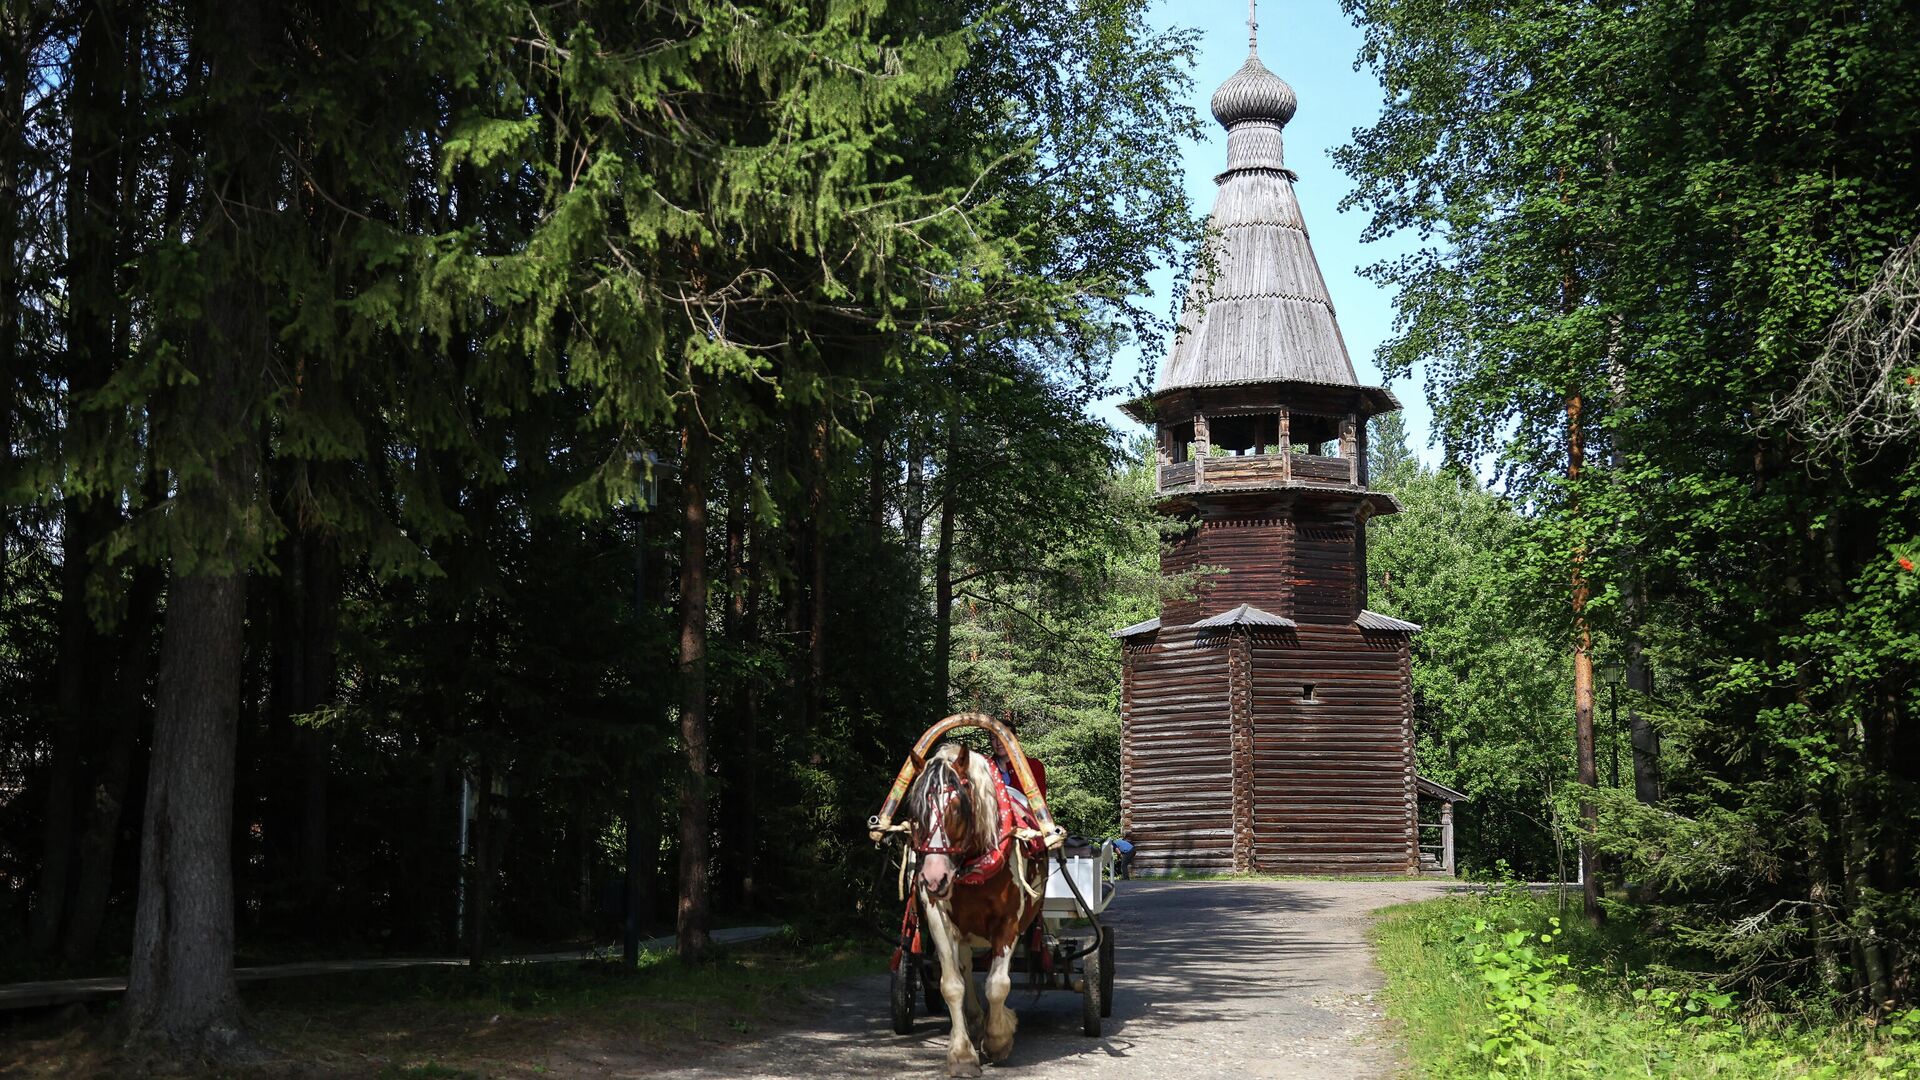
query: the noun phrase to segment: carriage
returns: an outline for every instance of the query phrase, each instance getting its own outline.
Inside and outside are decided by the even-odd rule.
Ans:
[[[908,784],[937,739],[959,726],[985,730],[1003,750],[1026,794],[1034,821],[1027,838],[1048,862],[1048,873],[1030,924],[1020,935],[1011,963],[1016,985],[1029,990],[1050,989],[1077,992],[1082,996],[1082,1031],[1093,1038],[1101,1034],[1103,1017],[1111,1016],[1116,938],[1099,920],[1113,899],[1124,860],[1114,840],[1090,841],[1070,836],[1051,822],[1042,793],[1025,767],[1025,758],[1012,731],[982,714],[959,714],[931,727],[916,746],[881,813],[869,821],[870,834],[877,843],[907,836],[908,826],[890,820]],[[917,890],[906,887],[907,861],[903,851],[901,894],[905,907],[891,965],[891,1027],[896,1034],[909,1034],[922,999],[930,1016],[943,1011],[938,994],[940,972],[938,954],[925,943]],[[972,957],[974,972],[986,970],[987,956]]]
[[[1114,972],[1115,930],[1097,922],[1114,895],[1118,861],[1113,841],[1102,841],[1097,847],[1069,837],[1062,859],[1051,863],[1042,907],[1014,957],[1013,968],[1023,988],[1077,991],[1082,995],[1082,1031],[1089,1037],[1101,1036],[1103,1018],[1111,1015]],[[915,899],[909,895],[901,933],[891,964],[891,1021],[895,1034],[909,1034],[923,996],[928,1015],[938,1015],[938,962],[921,942]],[[974,959],[976,972],[985,970],[985,956]]]

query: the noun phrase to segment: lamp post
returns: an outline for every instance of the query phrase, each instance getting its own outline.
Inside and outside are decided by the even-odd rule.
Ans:
[[[625,884],[625,915],[623,929],[623,960],[629,968],[637,965],[640,950],[641,912],[650,895],[649,883],[658,855],[658,839],[653,830],[641,828],[648,813],[657,814],[657,808],[651,805],[650,792],[642,782],[637,765],[629,758],[630,777],[626,817]],[[661,464],[660,456],[651,449],[630,453],[629,461],[638,474],[638,512],[635,518],[635,554],[633,602],[636,625],[644,618],[646,610],[646,578],[647,556],[646,523],[649,511],[658,503],[657,474]],[[653,837],[653,852],[644,851],[646,837]]]

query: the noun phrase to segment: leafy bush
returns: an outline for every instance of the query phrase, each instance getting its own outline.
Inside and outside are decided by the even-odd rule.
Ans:
[[[1741,1078],[1920,1078],[1920,1009],[1894,1014],[1875,1026],[1810,1007],[1795,1012],[1743,1001],[1705,977],[1649,970],[1607,937],[1582,925],[1564,926],[1551,901],[1515,885],[1393,909],[1375,931],[1380,959],[1389,976],[1388,1010],[1405,1028],[1417,1075],[1432,1078],[1630,1076]]]

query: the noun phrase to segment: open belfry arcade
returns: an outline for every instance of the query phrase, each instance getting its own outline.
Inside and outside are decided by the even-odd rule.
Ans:
[[[1123,407],[1156,431],[1158,508],[1189,526],[1162,555],[1165,576],[1211,567],[1189,599],[1165,602],[1158,618],[1123,630],[1122,816],[1141,871],[1394,873],[1452,869],[1451,805],[1460,795],[1416,777],[1409,644],[1419,626],[1367,610],[1366,521],[1399,510],[1391,495],[1369,490],[1366,457],[1367,419],[1400,406],[1390,391],[1358,382],[1309,239],[1283,153],[1283,129],[1297,109],[1293,88],[1261,64],[1251,33],[1248,60],[1212,95],[1211,112],[1227,131],[1227,158],[1211,215],[1212,266],[1198,272],[1155,392]],[[1417,808],[1423,792],[1441,803],[1445,835],[1423,837]]]

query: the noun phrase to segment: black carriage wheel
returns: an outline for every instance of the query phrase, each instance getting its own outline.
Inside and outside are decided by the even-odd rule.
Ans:
[[[926,1013],[930,1017],[936,1017],[946,1012],[946,1006],[940,990],[940,969],[936,962],[928,961],[921,970],[920,978],[923,985]]]
[[[1114,962],[1115,941],[1113,928],[1102,927],[1102,941],[1097,952],[1099,963],[1101,988],[1101,1016],[1108,1017],[1112,1016],[1113,1000]]]
[[[900,963],[892,973],[891,997],[892,1029],[895,1034],[904,1035],[911,1033],[914,1016],[915,973],[916,965],[910,956],[903,956]]]
[[[1102,990],[1105,983],[1104,969],[1100,950],[1096,949],[1085,956],[1083,974],[1083,1033],[1090,1037],[1099,1037],[1102,1032],[1102,1017],[1105,1013]]]

